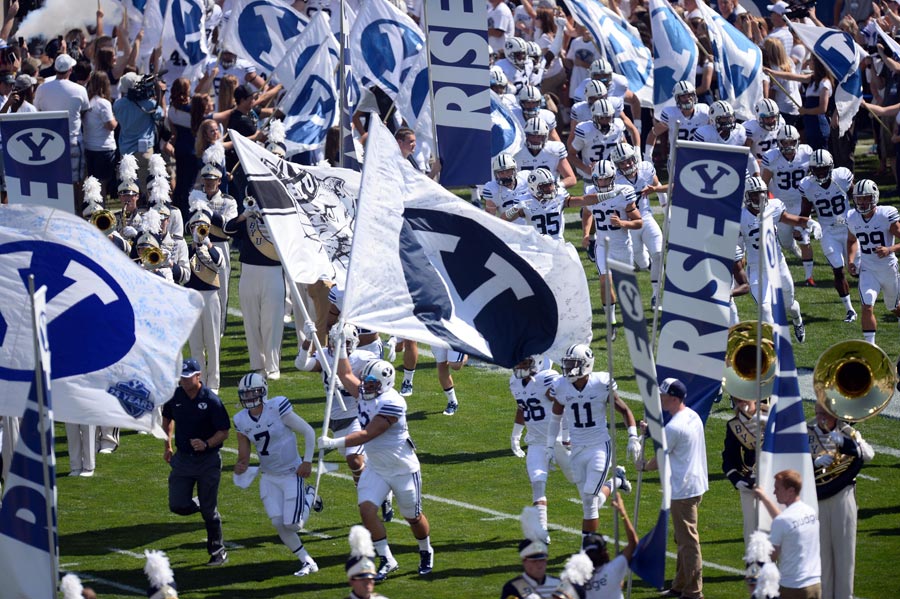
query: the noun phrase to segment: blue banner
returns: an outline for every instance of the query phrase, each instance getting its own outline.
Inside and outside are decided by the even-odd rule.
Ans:
[[[688,390],[687,404],[705,421],[721,386],[729,325],[732,274],[749,148],[680,141],[676,145],[673,192],[671,202],[662,314],[656,359],[658,380],[674,377],[684,382]]]
[[[448,2],[444,0],[426,0],[427,37],[430,56],[431,85],[434,109],[433,116],[436,129],[438,153],[442,162],[441,184],[449,187],[481,184],[491,179],[491,100],[489,83],[486,4],[470,0]]]
[[[32,113],[14,113],[0,115],[0,137],[3,141],[3,158],[9,204],[38,204],[70,212],[74,210],[74,192],[72,182],[68,112],[36,112]]]
[[[225,48],[233,52],[242,58],[248,60],[265,73],[271,73],[275,67],[282,59],[295,38],[299,35],[308,23],[307,18],[291,7],[289,3],[273,0],[236,0],[221,36]]]

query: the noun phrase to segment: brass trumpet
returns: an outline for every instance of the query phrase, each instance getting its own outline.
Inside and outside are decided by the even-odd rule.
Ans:
[[[169,257],[167,252],[163,249],[151,246],[140,249],[139,256],[143,267],[148,270],[156,270],[163,267],[167,262]]]
[[[862,340],[850,340],[834,344],[822,354],[816,364],[813,375],[813,385],[817,400],[824,410],[837,419],[849,422],[858,422],[875,416],[887,406],[894,394],[896,374],[893,364],[885,352],[876,346]]]
[[[95,226],[103,233],[108,235],[115,230],[117,224],[117,220],[114,214],[108,210],[102,209],[93,212],[90,218],[90,222]]]
[[[210,226],[207,224],[202,222],[194,227],[194,232],[196,232],[198,237],[201,242],[208,236],[210,231]]]
[[[723,386],[730,395],[747,400],[755,400],[757,396],[757,337],[757,321],[744,321],[730,328],[728,337],[725,360],[725,370],[723,378]],[[772,392],[776,370],[776,358],[773,329],[769,323],[762,323],[762,350],[760,368],[760,399],[766,399]]]
[[[257,207],[258,204],[254,197],[250,196],[246,196],[243,202],[244,209],[246,210],[250,209],[251,210]]]

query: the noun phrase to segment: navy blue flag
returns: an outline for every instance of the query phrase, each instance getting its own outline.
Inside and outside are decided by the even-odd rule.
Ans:
[[[633,554],[630,566],[631,570],[646,582],[659,589],[663,589],[665,582],[665,564],[667,540],[667,526],[669,513],[669,509],[661,509],[656,523],[653,529],[641,538]]]
[[[71,212],[74,205],[74,194],[70,153],[68,112],[35,112],[31,113],[13,113],[0,115],[0,137],[3,141],[3,158],[9,204],[38,204]]]
[[[684,382],[688,390],[687,404],[705,421],[720,390],[730,318],[732,274],[743,197],[748,148],[694,142],[678,141],[676,147],[673,194],[668,233],[663,307],[656,360],[659,381],[672,376]]]

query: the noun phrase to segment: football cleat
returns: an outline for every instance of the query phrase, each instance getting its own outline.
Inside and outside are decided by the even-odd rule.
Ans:
[[[420,561],[418,569],[418,575],[427,575],[431,573],[433,569],[433,558],[434,554],[432,549],[428,551],[419,551],[420,555]]]
[[[815,287],[817,286],[815,280],[811,277],[807,279],[806,279],[805,283],[807,287]]]
[[[588,258],[591,262],[596,262],[596,257],[595,253],[596,247],[596,243],[595,239],[591,239],[588,246],[587,251],[586,249]]]
[[[207,566],[217,567],[225,564],[228,560],[227,553],[224,548],[211,555],[210,559],[207,563]]]
[[[611,342],[615,342],[617,338],[617,332],[618,326],[614,323],[612,326],[611,324],[610,340]]]
[[[458,402],[454,401],[448,401],[447,405],[444,411],[443,410],[443,415],[449,416],[453,416],[456,412],[458,408]]]
[[[616,487],[620,490],[626,493],[630,492],[632,488],[631,483],[627,480],[626,476],[626,472],[624,466],[618,465],[615,470]]]
[[[413,393],[413,385],[411,381],[404,380],[401,385],[400,395],[404,397],[410,397]]]
[[[793,327],[794,331],[794,335],[798,343],[804,343],[806,334],[805,331],[805,325],[801,323],[802,324],[794,324]]]
[[[385,556],[380,556],[380,564],[377,572],[374,578],[375,582],[381,582],[387,579],[388,575],[389,574],[399,569],[399,565],[397,561],[393,559],[389,560]]]
[[[390,499],[386,499],[381,505],[382,518],[384,522],[392,522],[394,515],[394,510]]]
[[[857,313],[853,310],[852,309],[847,311],[847,313],[844,319],[845,324],[846,323],[851,323],[856,321],[857,317]]]
[[[321,497],[316,496],[312,506],[313,511],[318,513],[323,511],[324,507],[324,503]]]
[[[302,577],[317,572],[319,569],[315,561],[310,557],[302,564],[300,569],[293,574],[297,577]]]

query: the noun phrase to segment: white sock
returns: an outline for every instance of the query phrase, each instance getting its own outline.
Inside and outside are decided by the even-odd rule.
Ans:
[[[614,325],[617,323],[616,316],[616,310],[615,312],[616,305],[614,302],[610,307],[610,323]]]
[[[377,555],[385,558],[389,561],[395,561],[391,551],[386,537],[378,541],[373,541],[373,545]]]
[[[539,515],[539,520],[542,527],[545,531],[548,530],[547,504],[536,504],[535,507],[537,508]]]
[[[789,309],[792,318],[793,324],[798,326],[803,324],[803,320],[801,315],[799,303],[795,300],[791,305]]]
[[[432,548],[430,542],[430,535],[422,539],[417,539],[420,551],[426,551],[431,552]]]
[[[813,278],[813,272],[814,260],[804,260],[803,265],[806,277],[807,280]]]
[[[863,331],[864,339],[865,341],[870,343],[874,345],[875,343],[875,339],[876,331]]]
[[[657,281],[651,281],[652,291],[652,296],[658,298],[659,288],[659,282]]]
[[[852,311],[853,309],[851,302],[850,296],[848,295],[847,295],[840,298],[842,303],[844,307],[847,311]]]
[[[458,403],[456,395],[454,386],[444,390],[445,395],[449,403]]]
[[[415,374],[415,369],[409,370],[408,370],[404,368],[404,375],[403,382],[406,383],[406,382],[411,383],[413,382],[413,378]]]

